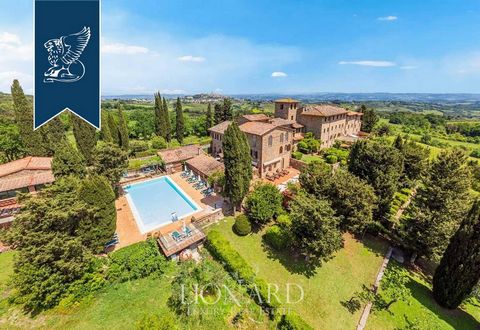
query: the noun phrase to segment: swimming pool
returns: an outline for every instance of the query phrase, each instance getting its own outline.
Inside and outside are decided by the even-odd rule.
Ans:
[[[163,226],[172,223],[175,216],[179,220],[202,210],[168,175],[158,178],[130,185],[125,187],[126,197],[130,205],[133,214],[139,228],[142,233],[146,233]]]

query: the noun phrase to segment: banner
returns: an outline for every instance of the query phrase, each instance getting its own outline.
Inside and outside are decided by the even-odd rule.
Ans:
[[[35,0],[34,5],[34,104],[34,129],[38,128],[65,110],[70,110],[97,128],[100,128],[100,4],[100,0]]]

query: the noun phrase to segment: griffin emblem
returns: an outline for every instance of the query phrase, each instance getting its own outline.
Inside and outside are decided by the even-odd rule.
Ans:
[[[85,66],[79,59],[81,56],[89,41],[91,35],[89,27],[84,27],[80,32],[66,36],[62,36],[57,39],[51,39],[44,43],[44,46],[48,53],[48,60],[51,66],[44,74],[44,83],[62,82],[69,83],[78,81],[85,75]]]

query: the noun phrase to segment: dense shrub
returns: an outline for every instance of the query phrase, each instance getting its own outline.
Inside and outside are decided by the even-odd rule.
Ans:
[[[337,156],[333,155],[328,155],[327,157],[326,155],[326,159],[325,157],[327,163],[332,164],[333,164],[337,163],[338,159]]]
[[[301,160],[303,156],[303,153],[298,151],[294,151],[293,153],[292,151],[292,156],[294,159]]]
[[[293,312],[290,312],[282,316],[281,320],[278,325],[278,329],[281,330],[313,330],[313,328],[308,324],[297,314]]]
[[[282,228],[276,225],[274,225],[267,229],[267,230],[263,237],[263,238],[267,244],[276,250],[282,250],[286,248],[288,243],[288,233]]]
[[[253,269],[230,244],[228,240],[224,238],[220,232],[213,230],[207,236],[206,247],[215,258],[224,263],[224,266],[229,273],[238,278],[244,280],[240,283],[245,286],[258,305],[269,310],[272,317],[276,310],[280,307],[280,303],[275,299],[271,299],[268,290],[268,284],[263,279],[257,278]]]
[[[166,259],[160,252],[154,240],[150,238],[149,240],[137,243],[121,249],[115,252],[110,255],[110,264],[107,275],[108,280],[114,282],[122,282],[146,277],[152,274],[161,274],[167,266],[168,261]]]
[[[308,143],[303,140],[297,144],[298,151],[302,153],[306,154],[310,153],[310,149]]]
[[[131,140],[133,141],[129,141],[129,147],[132,153],[135,154],[145,151],[149,149],[149,146],[147,142],[146,141],[136,140]]]
[[[234,223],[233,228],[234,232],[239,235],[242,236],[248,235],[251,231],[251,225],[246,215],[242,214],[238,216],[237,216]]]
[[[245,206],[248,218],[253,222],[260,226],[265,224],[268,222],[280,212],[282,208],[282,196],[276,186],[268,183],[257,184],[254,189],[247,197],[245,202]]]
[[[291,220],[288,214],[283,214],[277,217],[276,221],[278,225],[279,226],[284,229],[288,229],[289,228],[291,224]]]
[[[150,140],[151,146],[154,149],[165,149],[167,146],[167,144],[164,138],[160,136],[155,136]]]
[[[136,324],[135,330],[175,330],[179,329],[177,322],[173,316],[169,313],[164,313],[161,315],[154,314],[144,315]]]

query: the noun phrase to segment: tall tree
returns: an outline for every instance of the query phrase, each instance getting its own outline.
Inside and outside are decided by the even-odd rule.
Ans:
[[[94,212],[91,216],[80,219],[79,225],[76,233],[82,238],[83,245],[88,247],[93,253],[98,253],[102,251],[106,243],[111,240],[115,232],[116,226],[115,194],[108,180],[104,176],[92,175],[82,181],[79,190],[79,196],[82,201],[91,206]]]
[[[305,167],[302,171],[299,179],[302,187],[309,193],[314,195],[320,199],[328,199],[337,215],[341,217],[341,227],[345,230],[358,234],[362,233],[365,229],[373,220],[373,211],[375,208],[376,197],[372,187],[363,180],[344,170],[340,169],[332,173],[331,167],[325,163],[317,162],[312,162]]]
[[[439,265],[436,270],[433,279],[433,293],[436,301],[442,306],[452,309],[457,308],[468,295],[469,295],[480,280],[480,201],[476,200],[474,203],[468,215],[462,223],[460,227],[452,237]]]
[[[361,130],[368,133],[372,132],[373,129],[376,124],[379,120],[379,118],[375,110],[366,108],[366,106],[362,105],[360,110],[363,114]]]
[[[214,106],[214,119],[215,125],[221,123],[224,119],[222,118],[224,118],[222,105],[218,103],[217,102]]]
[[[119,120],[118,125],[119,145],[122,149],[122,150],[127,151],[129,147],[129,135],[126,120],[121,105],[119,105],[118,108],[118,116]]]
[[[468,210],[469,200],[469,190],[471,183],[470,172],[466,162],[467,157],[463,151],[459,149],[443,151],[433,163],[429,171],[429,175],[424,179],[424,183],[418,190],[416,198],[412,202],[407,214],[407,220],[403,229],[403,237],[408,246],[419,254],[433,257],[437,259],[443,254],[450,239],[457,229]]]
[[[53,156],[53,155],[58,147],[62,146],[64,142],[66,142],[65,128],[60,116],[56,116],[47,123],[38,129],[39,134],[43,137],[43,148],[48,156]]]
[[[80,219],[93,216],[93,210],[85,203],[79,199],[79,179],[71,176],[56,181],[53,185],[42,190],[35,196],[27,196],[22,202],[21,210],[4,238],[8,244],[15,245],[17,253],[14,268],[13,284],[26,308],[35,311],[53,307],[67,294],[72,284],[83,277],[91,265],[91,256],[89,252],[82,244],[82,240],[77,234],[77,229]]]
[[[43,148],[42,138],[39,131],[33,131],[33,107],[31,102],[26,97],[18,80],[14,79],[11,89],[15,118],[15,122],[19,129],[20,137],[21,141],[29,155],[40,156],[44,156],[48,153]]]
[[[236,122],[232,122],[232,124],[226,129],[223,140],[223,147],[225,171],[225,194],[229,199],[235,211],[236,206],[241,203],[248,192],[250,186],[250,182],[252,178],[252,169],[250,149],[245,133],[242,132]]]
[[[128,167],[128,157],[126,153],[122,150],[116,146],[112,144],[104,144],[96,147],[94,151],[93,158],[93,173],[106,177],[110,182],[114,186],[118,184],[122,175]]]
[[[401,153],[392,146],[382,142],[361,140],[353,145],[349,157],[349,171],[364,180],[372,186],[377,196],[377,208],[373,216],[381,220],[386,226],[388,217],[384,217],[389,213],[391,203],[394,195],[398,188],[399,179],[403,170],[403,158]]]
[[[419,144],[414,141],[408,141],[403,143],[402,150],[404,161],[404,169],[403,174],[406,179],[413,181],[418,180],[425,174],[427,170],[429,165],[429,161],[430,151],[426,148]]]
[[[112,138],[112,142],[117,145],[119,145],[119,141],[118,126],[116,121],[114,117],[111,112],[108,112],[108,118],[107,116],[109,129]]]
[[[211,103],[208,103],[206,115],[205,126],[205,135],[207,135],[209,134],[208,130],[212,127],[214,126],[214,119],[211,106]]]
[[[101,137],[104,142],[111,143],[113,142],[113,138],[111,133],[110,131],[109,116],[108,112],[106,112],[102,110],[102,114],[101,131]]]
[[[92,153],[97,141],[96,138],[96,129],[91,125],[87,122],[80,118],[75,114],[71,113],[70,117],[73,124],[73,131],[77,146],[78,149],[86,160],[89,165],[92,159]]]
[[[163,115],[164,113],[165,131],[165,137],[164,137],[167,142],[170,142],[171,140],[172,131],[172,127],[169,113],[168,104],[164,96],[163,98],[162,105]]]
[[[248,218],[257,225],[262,226],[268,223],[274,216],[278,215],[282,207],[282,196],[277,187],[269,183],[263,183],[255,186],[253,191],[248,195],[245,201],[245,206]]]
[[[57,148],[52,161],[52,171],[56,179],[67,176],[73,175],[81,178],[85,176],[86,170],[85,161],[80,152],[73,148],[69,142],[65,141],[61,147]]]
[[[180,144],[182,144],[183,143],[185,127],[184,120],[182,105],[179,97],[177,97],[176,106],[175,104],[176,114],[176,137]]]
[[[291,243],[293,247],[302,253],[306,258],[309,264],[316,266],[330,259],[335,251],[339,250],[343,245],[343,241],[341,233],[338,228],[339,222],[339,218],[335,216],[334,212],[327,200],[320,200],[315,197],[304,192],[300,192],[289,204],[291,221],[290,233],[292,237]]]
[[[230,120],[234,119],[233,118],[233,114],[232,103],[231,99],[227,98],[224,98],[223,103],[222,109],[223,113],[223,121]]]
[[[12,123],[2,123],[0,126],[0,151],[3,155],[4,161],[12,161],[16,159],[20,158],[24,155],[25,149],[21,139],[19,130],[17,125]]]
[[[167,138],[166,129],[166,121],[165,114],[162,97],[161,96],[159,92],[157,92],[154,97],[155,120],[155,132],[157,136],[161,136],[165,139]]]

